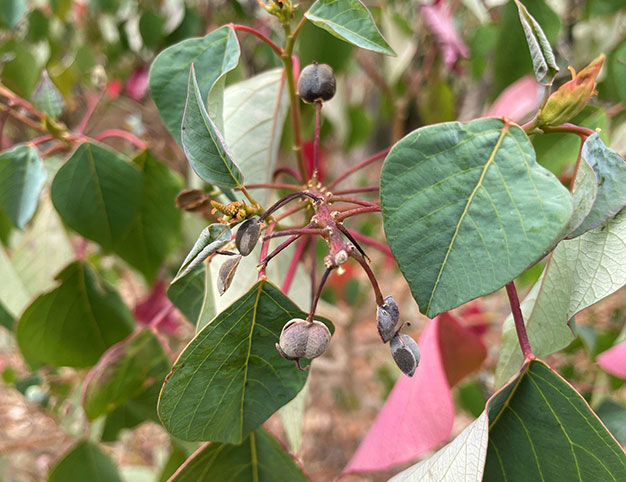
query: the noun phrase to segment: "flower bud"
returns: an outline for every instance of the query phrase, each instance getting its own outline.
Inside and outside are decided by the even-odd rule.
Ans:
[[[383,306],[377,306],[377,329],[382,340],[386,343],[392,339],[396,332],[396,327],[399,320],[399,308],[393,297],[389,296],[385,298]]]
[[[332,68],[326,64],[313,63],[305,67],[301,72],[298,81],[298,93],[304,102],[309,103],[313,103],[317,101],[325,101],[329,100],[334,96],[336,89],[336,79]]]
[[[254,249],[258,241],[261,227],[261,222],[258,216],[244,221],[239,228],[236,235],[236,246],[242,256],[248,256]]]
[[[326,325],[321,322],[317,321],[310,322],[306,320],[298,319],[292,319],[283,327],[277,347],[283,356],[288,359],[297,359],[302,358],[313,359],[323,354],[328,346],[331,338],[330,332]]]
[[[539,127],[546,125],[556,126],[569,121],[584,109],[592,95],[597,93],[595,90],[597,76],[603,64],[605,57],[603,53],[593,61],[586,67],[578,73],[571,67],[569,67],[572,74],[572,80],[560,86],[558,90],[550,95],[545,105],[538,114],[537,122]]]
[[[403,373],[410,377],[414,374],[420,359],[420,353],[418,345],[410,336],[403,334],[397,334],[390,340],[390,347],[394,360]]]

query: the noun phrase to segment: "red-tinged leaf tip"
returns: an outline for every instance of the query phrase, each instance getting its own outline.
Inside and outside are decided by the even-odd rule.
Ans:
[[[597,357],[597,361],[600,367],[607,372],[626,380],[626,341],[624,341],[617,345],[616,345],[602,353]]]

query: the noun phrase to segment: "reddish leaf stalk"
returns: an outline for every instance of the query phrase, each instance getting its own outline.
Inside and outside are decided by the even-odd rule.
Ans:
[[[367,187],[356,188],[341,190],[333,191],[333,195],[341,195],[352,194],[368,192],[378,192],[380,187],[376,186],[369,186]]]
[[[332,203],[337,202],[344,202],[361,205],[362,206],[376,206],[377,204],[373,202],[362,200],[355,198],[348,197],[342,196],[335,196],[333,195],[329,201],[330,202]]]
[[[328,278],[334,267],[330,267],[326,269],[323,275],[316,293],[311,306],[311,310],[307,319],[308,323],[313,323],[313,319],[322,290]]]
[[[6,123],[10,114],[10,105],[7,110],[4,111],[2,116],[0,119],[0,150],[2,150],[3,146],[3,134]],[[33,144],[31,143],[31,145],[35,145]]]
[[[595,130],[579,126],[569,123],[565,123],[558,126],[544,126],[540,129],[545,133],[569,133],[578,135],[584,141],[588,137],[596,133]]]
[[[245,185],[245,188],[250,189],[282,189],[289,190],[298,191],[302,188],[300,186],[291,184],[273,183],[262,183],[258,184],[251,184]]]
[[[364,235],[357,231],[349,230],[353,237],[359,241],[372,247],[388,255],[394,257],[390,249],[387,245],[381,243],[365,235]]]
[[[572,175],[570,182],[569,188],[570,192],[573,192],[574,187],[576,178],[580,165],[582,157],[582,152],[585,141],[585,138],[581,138],[580,142],[580,146],[575,166]]]
[[[366,273],[369,279],[375,293],[376,300],[377,306],[382,306],[384,303],[384,299],[381,291],[377,281],[373,272],[368,264],[363,257],[359,254],[353,251],[350,255],[351,256],[358,261]]]
[[[101,93],[94,97],[90,96],[87,97],[87,109],[85,114],[81,120],[76,132],[81,135],[83,134],[86,128],[88,123],[92,116],[97,106],[103,97],[105,93],[106,89],[103,89]]]
[[[389,152],[391,148],[387,148],[371,156],[360,163],[351,168],[339,176],[334,180],[327,185],[328,189],[330,189],[342,181],[350,175],[359,170],[365,167],[376,161],[385,157]]]
[[[340,213],[336,218],[337,221],[340,222],[346,219],[346,218],[361,214],[372,212],[380,212],[381,210],[380,206],[376,205],[372,205],[368,206],[365,206],[358,208],[351,209]]]
[[[514,281],[512,281],[506,285],[506,289],[509,299],[518,338],[525,361],[535,359],[535,356],[532,351],[525,326],[518,296],[515,286]]]
[[[295,179],[300,183],[304,182],[298,172],[291,168],[287,167],[282,167],[275,170],[273,176],[274,181],[280,174],[287,174],[291,176]]]
[[[233,30],[246,32],[254,35],[271,47],[278,56],[280,56],[283,54],[283,50],[275,43],[268,37],[264,34],[253,28],[245,25],[235,24],[229,24]]]
[[[295,252],[294,256],[291,261],[286,274],[285,279],[281,288],[283,293],[288,294],[291,285],[293,280],[299,263],[302,259],[305,251],[309,243],[310,238],[303,238],[297,243]]]
[[[316,274],[316,254],[317,238],[311,238],[310,253],[310,264],[311,262],[310,271],[310,287],[311,291],[310,296],[310,304],[312,307],[315,296]]]
[[[314,180],[318,178],[319,164],[319,150],[320,142],[321,120],[321,115],[322,101],[315,101],[315,131],[313,149],[313,171],[312,175]]]
[[[118,138],[123,139],[134,145],[136,147],[141,150],[146,150],[147,146],[144,141],[143,141],[131,133],[123,130],[117,129],[111,129],[101,132],[94,138],[98,141],[108,138]]]
[[[311,199],[315,202],[318,202],[318,198],[312,194],[307,192],[296,192],[288,195],[279,200],[270,207],[266,211],[261,217],[262,221],[266,219],[274,212],[286,204],[295,199],[307,197]]]
[[[294,235],[322,235],[325,233],[325,229],[315,228],[311,228],[309,224],[307,227],[301,228],[287,229],[274,233],[264,236],[263,241],[279,237]]]
[[[274,249],[271,253],[264,256],[263,248],[261,254],[261,259],[259,273],[259,278],[264,277],[265,275],[265,269],[268,262],[295,241],[300,238],[301,235],[293,235],[278,246]],[[263,242],[263,247],[269,246],[269,239]],[[267,253],[267,247],[264,252]]]
[[[260,254],[260,261],[258,279],[266,278],[266,266],[269,259],[267,254],[269,249],[269,240],[265,240],[267,241],[263,241]],[[266,230],[266,234],[271,234],[276,224],[277,223],[273,223],[268,226]],[[273,258],[278,253],[272,255]]]

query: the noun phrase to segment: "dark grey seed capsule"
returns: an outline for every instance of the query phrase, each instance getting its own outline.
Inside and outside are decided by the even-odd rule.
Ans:
[[[330,332],[324,323],[317,321],[310,322],[300,319],[293,319],[286,323],[282,330],[279,341],[279,347],[281,352],[289,359],[297,359],[302,358],[313,359],[323,354],[328,346],[331,338]]]
[[[298,82],[298,92],[303,101],[309,103],[313,103],[318,100],[325,101],[329,100],[334,96],[336,89],[336,80],[333,70],[329,65],[313,63],[307,66],[301,71]]]
[[[225,262],[221,265],[218,275],[217,286],[220,296],[223,295],[230,286],[242,257],[240,254],[236,256],[228,257]]]
[[[398,334],[390,340],[390,347],[394,360],[403,373],[410,377],[414,374],[420,360],[420,352],[417,343],[410,336],[403,334]]]
[[[261,222],[258,216],[244,221],[239,228],[236,235],[236,246],[242,256],[248,256],[254,249],[258,241],[261,227]]]
[[[381,338],[385,343],[391,340],[395,334],[397,325],[399,320],[399,309],[397,304],[391,296],[385,298],[383,306],[377,306],[377,328]]]

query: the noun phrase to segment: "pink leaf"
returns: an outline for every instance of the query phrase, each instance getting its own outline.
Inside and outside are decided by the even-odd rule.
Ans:
[[[161,331],[172,334],[175,334],[180,324],[180,315],[172,303],[167,297],[165,283],[161,280],[157,280],[151,293],[137,304],[133,311],[134,317],[140,325],[156,327]]]
[[[125,88],[126,95],[136,101],[141,101],[148,91],[149,71],[146,67],[140,66],[139,65],[127,81]]]
[[[420,6],[420,11],[424,22],[433,35],[440,51],[443,57],[443,61],[448,68],[454,68],[459,58],[469,58],[469,49],[457,32],[448,8],[445,2],[437,0],[433,4]]]
[[[443,443],[449,436],[454,420],[454,407],[448,379],[454,384],[480,366],[486,355],[486,349],[479,337],[449,314],[444,314],[430,321],[420,337],[421,362],[414,376],[410,378],[402,375],[397,382],[370,430],[342,473],[374,471],[382,470],[411,460]],[[454,346],[462,348],[462,357],[455,355]]]
[[[527,76],[518,80],[505,89],[498,97],[484,116],[489,117],[506,117],[518,122],[532,112],[536,111],[540,105],[543,94],[543,87],[531,76]]]
[[[624,341],[597,356],[597,361],[601,368],[607,372],[621,378],[626,379],[626,341]]]

